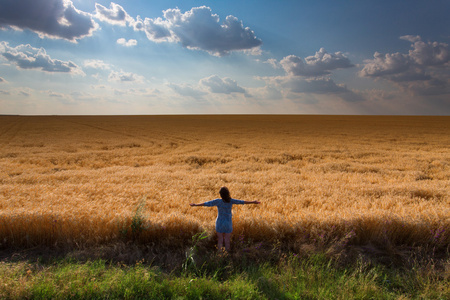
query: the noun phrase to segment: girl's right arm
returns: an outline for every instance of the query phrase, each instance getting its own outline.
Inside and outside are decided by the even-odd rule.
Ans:
[[[215,200],[208,201],[201,203],[197,204],[193,203],[190,204],[190,206],[217,206],[217,201],[218,203],[219,199],[215,199]],[[222,201],[221,199],[220,201]]]

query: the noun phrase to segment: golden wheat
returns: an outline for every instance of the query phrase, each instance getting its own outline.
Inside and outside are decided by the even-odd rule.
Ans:
[[[355,243],[430,244],[446,248],[450,242],[450,134],[450,117],[289,116],[166,116],[44,117],[0,116],[0,242],[2,246],[51,244],[70,245],[99,244],[120,239],[130,227],[139,205],[144,205],[142,212],[144,223],[138,238],[145,242],[181,243],[197,232],[204,230],[213,233],[216,210],[209,208],[192,208],[187,204],[217,198],[219,187],[227,185],[235,199],[261,200],[260,206],[234,206],[234,232],[254,239],[272,242],[277,240],[288,241],[292,247],[299,247],[309,240],[351,239]]]

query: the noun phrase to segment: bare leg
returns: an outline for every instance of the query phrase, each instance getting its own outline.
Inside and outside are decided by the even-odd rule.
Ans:
[[[227,252],[230,252],[230,245],[231,233],[224,233],[225,248]]]
[[[222,233],[217,232],[218,242],[217,247],[219,251],[221,251],[223,246],[224,234]]]

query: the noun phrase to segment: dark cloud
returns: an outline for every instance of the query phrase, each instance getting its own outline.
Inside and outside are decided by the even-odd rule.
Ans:
[[[90,36],[98,26],[93,20],[91,15],[75,8],[71,0],[29,0],[11,1],[1,1],[0,18],[0,27],[12,26],[21,29],[28,29],[38,33],[39,35],[54,38],[58,38],[75,41],[86,36]]]
[[[200,84],[201,84],[209,88],[209,90],[213,93],[221,93],[225,94],[238,93],[245,93],[246,91],[242,87],[238,86],[237,82],[235,80],[228,78],[221,78],[216,75],[212,75],[212,76],[200,80]]]
[[[384,79],[393,83],[405,90],[421,95],[437,95],[450,93],[450,48],[446,43],[430,42],[423,42],[419,36],[402,36],[401,39],[411,42],[412,49],[407,53],[382,54],[375,51],[374,58],[370,60],[366,60],[363,69],[359,72],[359,76]]]
[[[290,55],[282,59],[280,62],[281,65],[287,74],[295,76],[302,76],[313,77],[325,75],[329,75],[331,70],[345,68],[349,68],[354,66],[346,56],[342,52],[337,52],[333,54],[328,52],[322,47],[314,56],[310,56],[303,59],[294,55]]]
[[[147,17],[144,22],[144,29],[148,38],[155,41],[161,41],[180,42],[182,46],[187,48],[204,50],[214,55],[222,56],[227,54],[232,51],[247,50],[260,46],[263,42],[256,37],[253,31],[249,28],[243,26],[243,23],[233,16],[227,16],[221,25],[218,15],[212,13],[209,7],[203,6],[194,8],[189,11],[182,13],[179,8],[164,10],[164,18],[149,19]]]
[[[70,61],[63,61],[51,58],[43,48],[35,48],[29,45],[20,45],[16,47],[10,47],[7,42],[0,42],[0,54],[9,61],[15,64],[22,69],[37,69],[48,72],[58,72],[84,75],[84,73],[79,66]]]

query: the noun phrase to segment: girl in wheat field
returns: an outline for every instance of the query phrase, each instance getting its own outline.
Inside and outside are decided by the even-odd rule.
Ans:
[[[218,242],[217,246],[220,251],[223,247],[223,243],[225,243],[225,249],[228,253],[230,250],[230,240],[232,229],[232,204],[259,204],[259,201],[250,201],[238,200],[231,198],[230,193],[227,187],[222,187],[219,192],[221,199],[220,198],[202,203],[196,204],[191,202],[190,206],[217,206],[218,210],[218,215],[216,219],[216,230],[218,238]]]

